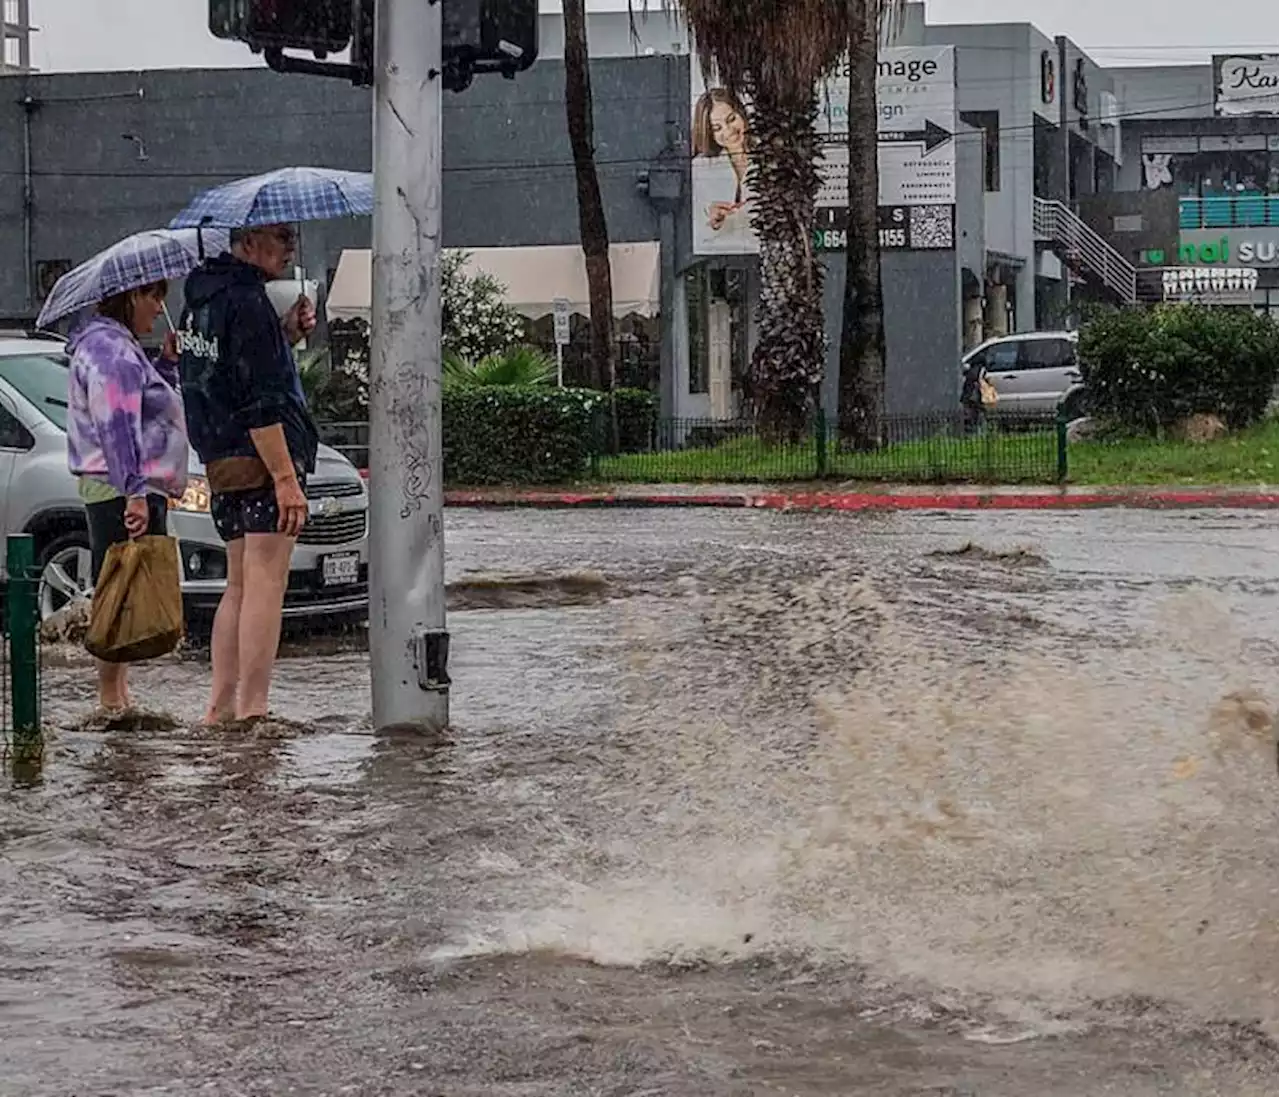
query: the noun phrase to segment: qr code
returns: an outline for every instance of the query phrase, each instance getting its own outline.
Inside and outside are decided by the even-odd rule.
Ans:
[[[909,222],[910,236],[910,248],[915,249],[946,249],[954,247],[953,213],[950,205],[931,205],[929,206],[916,206],[911,209]]]

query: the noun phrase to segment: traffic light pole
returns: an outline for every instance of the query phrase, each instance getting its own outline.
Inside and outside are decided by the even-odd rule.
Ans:
[[[403,728],[438,731],[449,723],[448,635],[445,629],[441,359],[440,246],[442,185],[442,5],[434,0],[377,0],[375,26],[373,148],[375,191],[373,236],[372,336],[369,393],[370,439],[370,640],[374,729]]]

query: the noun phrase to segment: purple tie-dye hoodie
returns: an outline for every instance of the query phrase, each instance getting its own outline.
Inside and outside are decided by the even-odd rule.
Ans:
[[[183,406],[178,386],[176,367],[161,358],[150,361],[131,332],[115,320],[95,314],[71,338],[67,347],[71,355],[68,404],[68,457],[71,473],[105,481],[121,493],[132,498],[153,491],[177,499],[185,490],[188,471],[188,447]]]

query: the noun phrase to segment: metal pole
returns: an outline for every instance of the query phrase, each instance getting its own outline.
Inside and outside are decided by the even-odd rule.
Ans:
[[[375,188],[370,386],[370,639],[374,728],[406,727],[435,732],[448,724],[448,638],[445,627],[441,381],[441,312],[439,275],[442,171],[441,4],[419,0],[377,0],[373,136]]]
[[[564,384],[564,374],[563,370],[564,348],[562,343],[557,342],[556,349],[557,371],[557,386],[563,388]]]

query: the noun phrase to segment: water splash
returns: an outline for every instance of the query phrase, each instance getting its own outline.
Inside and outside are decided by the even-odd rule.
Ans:
[[[713,579],[683,604],[624,609],[625,697],[610,732],[623,772],[591,787],[590,838],[577,836],[524,869],[544,902],[500,917],[439,955],[548,950],[604,964],[635,966],[654,961],[728,963],[759,955],[804,955],[824,964],[866,964],[889,977],[1015,1003],[1040,1002],[1047,1014],[1129,995],[1169,1000],[1204,1017],[1237,1017],[1275,1027],[1276,735],[1274,663],[1257,657],[1256,643],[1194,597],[1173,599],[1120,643],[1099,650],[1078,636],[992,624],[992,595],[955,590],[957,627],[941,630],[896,583],[888,597],[865,575],[842,566],[800,571],[792,562]]]

